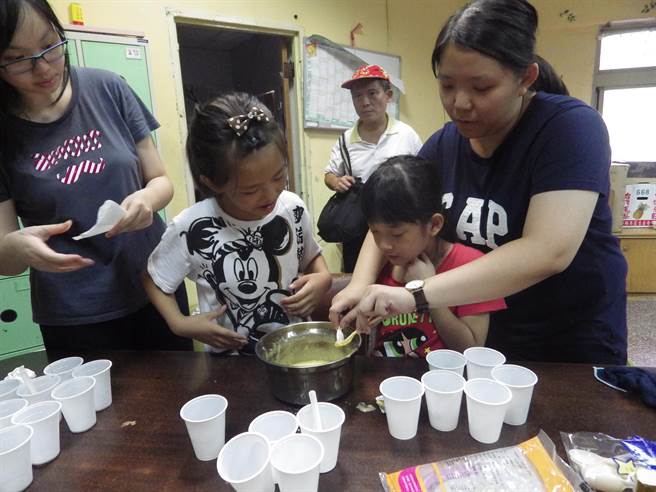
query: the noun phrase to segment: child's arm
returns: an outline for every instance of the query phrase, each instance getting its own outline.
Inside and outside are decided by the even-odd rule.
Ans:
[[[473,346],[483,346],[485,342],[487,335],[489,323],[489,313],[467,316],[459,318],[451,312],[449,308],[430,309],[430,312],[433,324],[438,332],[440,337],[447,347],[453,350],[462,351]]]
[[[189,316],[182,314],[175,299],[174,295],[163,292],[153,281],[148,272],[144,271],[142,275],[142,282],[145,290],[150,300],[164,318],[172,332],[177,335],[195,339],[217,348],[236,349],[247,343],[247,339],[234,331],[223,327],[216,323],[216,318],[222,315],[225,311],[225,306],[221,307],[218,311]]]
[[[332,283],[332,278],[322,254],[318,254],[308,265],[303,274],[296,279],[290,286],[295,292],[293,295],[281,301],[285,308],[290,314],[302,317],[306,317],[310,315],[330,288]]]

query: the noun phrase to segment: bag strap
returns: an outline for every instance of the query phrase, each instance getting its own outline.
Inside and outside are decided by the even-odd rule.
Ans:
[[[341,155],[345,166],[346,174],[352,176],[353,174],[351,165],[350,156],[346,145],[345,138],[345,132],[340,135],[339,140],[339,146]]]

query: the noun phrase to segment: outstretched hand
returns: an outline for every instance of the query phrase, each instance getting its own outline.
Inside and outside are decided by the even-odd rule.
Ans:
[[[348,310],[341,318],[337,320],[340,326],[346,327],[355,325],[356,329],[360,332],[368,333],[370,329],[371,324],[377,322],[381,318],[386,318],[392,315],[397,314],[411,312],[415,309],[415,300],[411,293],[402,287],[393,287],[381,285],[371,285],[366,288],[362,297],[358,303]],[[337,305],[334,301],[331,309],[331,321],[335,322],[333,308],[340,309],[342,304]],[[343,313],[344,309],[341,309],[338,313]]]
[[[330,309],[329,310],[329,319],[337,329],[341,324],[342,316],[348,312],[356,306],[365,293],[368,286],[366,285],[357,284],[352,281],[333,297]]]
[[[281,303],[289,314],[303,318],[311,315],[327,291],[329,290],[332,283],[332,276],[327,272],[320,272],[318,273],[311,273],[302,275],[295,280],[290,286],[295,292],[293,295],[281,300]]]
[[[94,261],[76,254],[61,254],[56,252],[47,245],[48,238],[68,232],[73,222],[69,220],[62,223],[38,226],[31,226],[18,231],[13,235],[14,249],[22,262],[34,269],[46,272],[56,272],[60,273],[76,271],[93,265]]]
[[[221,306],[218,310],[211,312],[187,316],[182,319],[173,331],[178,335],[192,338],[218,349],[239,349],[247,343],[247,338],[231,329],[225,328],[217,323],[216,319],[224,314],[226,310],[226,306]]]

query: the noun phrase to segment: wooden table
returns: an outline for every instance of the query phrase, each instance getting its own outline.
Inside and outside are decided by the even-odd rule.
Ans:
[[[277,409],[297,410],[273,398],[268,386],[265,369],[256,358],[222,358],[203,353],[179,352],[110,352],[81,354],[87,360],[106,358],[112,359],[113,405],[98,414],[98,423],[86,433],[71,434],[63,421],[61,425],[61,455],[51,463],[34,469],[34,480],[31,490],[63,491],[84,490],[233,490],[216,474],[216,461],[202,462],[195,459],[179,409],[189,399],[205,393],[220,393],[228,398],[226,440],[246,430],[251,420],[262,412]],[[346,412],[337,467],[320,478],[320,491],[354,491],[381,490],[377,472],[392,472],[410,466],[519,443],[536,435],[543,428],[558,446],[560,454],[564,456],[558,432],[595,431],[618,437],[637,435],[656,440],[656,411],[647,407],[636,397],[616,391],[594,380],[590,366],[573,364],[525,364],[539,375],[527,424],[516,427],[504,425],[500,440],[493,445],[482,445],[469,436],[464,406],[457,430],[446,434],[430,428],[424,402],[420,418],[418,437],[408,441],[397,441],[388,434],[385,416],[378,411],[363,413],[355,408],[360,401],[372,403],[378,394],[378,385],[385,378],[394,375],[420,376],[426,369],[425,361],[357,357],[356,374],[353,390],[337,402]],[[5,374],[19,364],[40,372],[47,363],[64,355],[41,352],[18,357],[0,362],[0,374]],[[121,426],[132,420],[136,425]]]

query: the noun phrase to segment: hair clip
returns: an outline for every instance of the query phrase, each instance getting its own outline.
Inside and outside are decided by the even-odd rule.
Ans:
[[[240,137],[248,130],[250,123],[254,120],[258,122],[269,122],[270,118],[266,115],[262,109],[254,106],[248,113],[234,116],[228,119],[227,122],[228,126]]]

